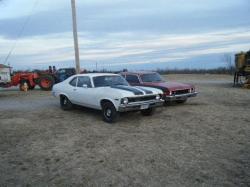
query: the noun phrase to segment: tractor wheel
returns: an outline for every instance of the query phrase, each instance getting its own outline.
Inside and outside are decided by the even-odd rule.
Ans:
[[[54,78],[52,76],[46,75],[42,75],[39,79],[39,83],[38,83],[41,89],[47,91],[51,90],[55,82]]]

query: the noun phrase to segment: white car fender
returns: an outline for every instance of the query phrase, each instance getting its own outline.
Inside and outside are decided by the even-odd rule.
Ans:
[[[101,98],[99,102],[101,107],[101,102],[104,100],[106,100],[110,102],[115,106],[115,107],[117,111],[120,103],[120,99],[116,98],[118,99],[113,99],[105,97],[103,98]]]
[[[68,97],[66,98],[70,98],[68,94],[61,92],[59,92],[58,95],[59,98],[61,95]]]
[[[69,95],[67,93],[59,91],[58,86],[60,85],[58,84],[57,84],[53,86],[52,91],[52,95],[56,97],[60,97],[62,95],[67,96],[65,97],[69,98]]]

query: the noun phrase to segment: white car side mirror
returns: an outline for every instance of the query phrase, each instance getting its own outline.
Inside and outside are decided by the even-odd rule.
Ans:
[[[84,88],[88,88],[88,85],[87,84],[83,84],[82,87]]]

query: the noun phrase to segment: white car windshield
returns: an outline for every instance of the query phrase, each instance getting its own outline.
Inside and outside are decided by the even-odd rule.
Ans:
[[[116,76],[109,75],[105,76],[101,76],[93,77],[93,80],[95,87],[103,87],[110,86],[123,85],[127,86],[129,85],[127,81],[122,77],[120,76]]]

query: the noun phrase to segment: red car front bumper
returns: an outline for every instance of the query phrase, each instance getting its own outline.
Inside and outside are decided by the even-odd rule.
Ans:
[[[176,95],[164,95],[163,98],[165,101],[174,101],[181,100],[185,100],[190,97],[194,97],[197,96],[198,92],[193,92],[189,93]]]

